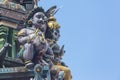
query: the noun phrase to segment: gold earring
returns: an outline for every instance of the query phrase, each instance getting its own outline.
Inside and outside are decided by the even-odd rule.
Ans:
[[[28,22],[28,24],[32,24],[32,20],[28,20],[27,24]]]

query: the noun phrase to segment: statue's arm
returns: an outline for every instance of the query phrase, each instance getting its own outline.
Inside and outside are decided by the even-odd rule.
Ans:
[[[30,38],[29,37],[27,34],[27,30],[25,29],[23,29],[19,31],[18,34],[18,40],[19,42],[24,44],[24,43],[28,42]]]

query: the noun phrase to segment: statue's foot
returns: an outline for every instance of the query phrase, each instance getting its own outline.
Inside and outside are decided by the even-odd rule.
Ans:
[[[34,63],[30,62],[26,64],[25,67],[26,68],[28,68],[29,69],[34,67]]]

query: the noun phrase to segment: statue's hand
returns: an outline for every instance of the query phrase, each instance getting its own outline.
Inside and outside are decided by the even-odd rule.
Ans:
[[[40,30],[40,32],[38,32],[38,35],[41,36],[43,34]]]
[[[30,40],[34,39],[36,36],[36,34],[30,34],[29,37]]]

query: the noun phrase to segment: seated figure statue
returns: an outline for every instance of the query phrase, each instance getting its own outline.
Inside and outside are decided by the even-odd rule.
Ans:
[[[46,18],[44,10],[40,7],[35,8],[33,11],[32,10],[28,17],[27,20],[27,22],[30,24],[25,28],[21,29],[18,33],[18,41],[22,44],[24,49],[23,54],[22,56],[25,62],[27,68],[28,67],[33,66],[33,64],[44,64],[48,65],[47,62],[46,63],[43,59],[43,56],[47,56],[48,58],[53,59],[54,57],[52,50],[49,46],[44,36],[44,34],[46,30],[47,26],[46,22]]]

